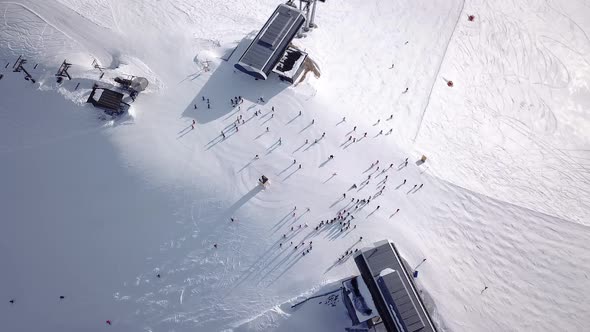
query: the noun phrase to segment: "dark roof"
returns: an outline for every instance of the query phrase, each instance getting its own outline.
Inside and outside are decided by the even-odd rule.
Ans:
[[[120,109],[122,101],[124,95],[118,92],[106,89],[103,89],[98,101],[96,101],[95,106],[101,107],[107,109],[117,111]]]
[[[421,299],[417,293],[411,277],[393,243],[386,241],[382,241],[375,244],[375,248],[365,249],[355,254],[355,261],[360,272],[372,295],[375,305],[386,328],[391,332],[432,332],[436,331]]]
[[[305,21],[305,17],[300,10],[284,4],[280,4],[276,9],[241,57],[235,67],[257,78],[266,79],[279,60],[294,37]]]

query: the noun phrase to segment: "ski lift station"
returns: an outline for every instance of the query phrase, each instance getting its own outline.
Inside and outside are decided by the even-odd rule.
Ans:
[[[305,23],[306,19],[302,11],[294,7],[284,4],[280,4],[273,13],[253,40],[235,65],[237,69],[258,79],[266,80],[272,71],[277,73],[281,79],[293,83],[302,71],[304,62],[307,57],[306,53],[292,46],[291,42]]]
[[[415,287],[409,270],[403,261],[394,244],[388,240],[377,242],[373,248],[365,248],[355,254],[354,259],[360,275],[342,282],[342,298],[353,324],[358,330],[371,331],[404,332],[437,332],[427,311]]]

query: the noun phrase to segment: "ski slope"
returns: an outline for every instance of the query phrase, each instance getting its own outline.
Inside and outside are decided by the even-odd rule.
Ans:
[[[590,322],[590,245],[589,116],[590,4],[586,1],[542,1],[427,0],[319,2],[317,20],[319,27],[296,41],[318,64],[322,75],[291,86],[274,79],[259,81],[234,70],[232,62],[280,1],[218,1],[0,0],[0,159],[0,264],[2,268],[0,322],[6,331],[341,331],[351,324],[337,299],[321,297],[291,309],[298,300],[337,289],[340,280],[358,273],[352,260],[337,261],[346,250],[364,247],[384,238],[392,239],[411,267],[425,259],[416,282],[440,331],[570,331],[584,331]],[[100,73],[90,66],[94,58],[105,68],[104,85],[125,74],[147,77],[151,84],[124,116],[111,120],[85,102]],[[341,232],[338,224],[314,230],[321,220],[331,219],[342,209],[353,211],[355,228]],[[70,72],[74,79],[58,86],[53,76],[64,57],[74,64]],[[38,83],[32,85],[10,67],[21,53],[29,60],[25,66]],[[386,188],[366,206],[356,209],[349,199],[376,195],[384,184]],[[303,257],[300,241],[313,241],[313,250]],[[256,181],[264,173],[272,183],[263,191]],[[239,108],[232,108],[229,99],[239,95],[245,99]],[[424,165],[415,163],[423,153],[429,158]],[[232,126],[240,115],[244,121],[236,131]]]

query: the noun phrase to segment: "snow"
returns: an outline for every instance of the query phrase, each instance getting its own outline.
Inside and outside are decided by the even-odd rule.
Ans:
[[[416,286],[433,301],[431,315],[442,331],[552,331],[556,325],[565,331],[583,331],[590,322],[590,229],[589,136],[590,74],[589,8],[584,0],[549,1],[516,0],[509,2],[475,0],[351,1],[318,3],[316,21],[319,27],[297,42],[323,70],[320,79],[310,75],[295,87],[275,80],[257,81],[233,68],[233,63],[221,59],[231,48],[261,26],[280,1],[163,1],[0,0],[0,136],[0,265],[3,271],[0,283],[0,322],[6,331],[340,331],[350,323],[342,306],[317,306],[320,298],[290,310],[293,299],[323,292],[358,272],[352,259],[336,260],[345,252],[390,237],[411,267],[424,260]],[[112,84],[113,77],[127,75],[146,77],[150,84],[124,116],[107,120],[101,111],[84,102],[100,72],[90,66],[94,58],[106,69],[102,84]],[[354,215],[353,228],[341,232],[338,224],[314,228],[346,207]],[[39,83],[32,84],[10,68],[20,53],[29,60],[25,67]],[[74,79],[57,86],[54,75],[64,58],[74,64],[69,72]],[[387,174],[386,189],[367,206],[355,211],[350,199],[375,195]],[[228,99],[239,95],[245,98],[239,109],[232,109]],[[264,173],[273,183],[263,191],[256,181]],[[231,127],[239,114],[246,121],[237,131]],[[415,164],[422,154],[429,157],[424,165]],[[312,240],[314,249],[302,256]],[[359,184],[371,174],[369,185]],[[210,98],[211,110],[201,99]]]

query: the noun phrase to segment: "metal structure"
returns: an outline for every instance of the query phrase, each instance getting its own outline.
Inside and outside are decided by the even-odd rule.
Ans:
[[[362,288],[367,289],[364,293],[357,290],[354,304],[348,297],[351,292],[355,292],[354,288],[346,290],[345,305],[354,324],[366,324],[370,327],[379,325],[389,332],[433,332],[437,331],[413,282],[410,271],[399,254],[394,244],[387,240],[376,242],[374,247],[362,249],[353,256],[362,279]],[[379,313],[376,318],[373,308]],[[361,285],[361,280],[357,280],[357,284]]]
[[[19,56],[13,66],[13,72],[24,72],[25,76],[24,79],[33,83],[37,83],[36,82],[30,74],[23,66],[23,65],[27,63],[27,60]]]
[[[305,22],[305,15],[299,10],[291,6],[284,4],[280,4],[256,36],[235,65],[236,68],[259,79],[266,79],[276,65],[282,57],[291,42]]]
[[[317,25],[315,23],[315,17],[317,2],[325,2],[325,0],[299,0],[299,10],[305,13],[306,23],[303,28],[304,31],[308,31],[313,28],[317,28]],[[293,4],[293,0],[290,0],[289,3]]]
[[[57,78],[57,82],[60,83],[63,81],[63,78],[67,78],[70,80],[72,79],[68,72],[66,71],[73,65],[64,60],[60,67],[55,75]]]

